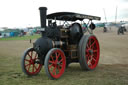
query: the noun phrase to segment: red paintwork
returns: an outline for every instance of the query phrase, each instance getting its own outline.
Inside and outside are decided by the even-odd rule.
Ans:
[[[40,69],[42,66],[42,64],[36,63],[34,62],[40,60],[38,58],[38,54],[36,53],[37,54],[32,53],[35,51],[31,51],[29,52],[28,53],[25,57],[24,62],[26,71],[31,75],[37,74],[40,70]]]
[[[62,77],[60,76],[64,73],[65,69],[66,61],[64,53],[60,50],[55,50],[50,56],[50,58],[48,64],[48,69],[52,77],[58,79],[56,78]]]
[[[100,49],[98,41],[95,36],[91,36],[90,38],[89,36],[88,42],[86,46],[86,54],[85,55],[88,66],[90,69],[94,69],[97,65],[99,60],[100,53]],[[91,52],[92,52],[92,53],[91,54]]]

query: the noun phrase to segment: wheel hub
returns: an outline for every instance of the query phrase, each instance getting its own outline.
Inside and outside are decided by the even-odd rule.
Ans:
[[[59,62],[55,62],[54,66],[56,67],[60,65],[60,63]]]
[[[93,54],[93,50],[91,49],[90,48],[89,52],[92,56]]]
[[[30,64],[34,64],[34,60],[31,59],[30,62]]]
[[[60,65],[59,61],[58,63],[57,61],[57,65]]]

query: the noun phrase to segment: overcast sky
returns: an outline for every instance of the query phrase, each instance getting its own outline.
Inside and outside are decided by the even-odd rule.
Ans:
[[[106,14],[107,18],[107,21],[115,21],[115,16],[116,8],[117,6],[117,21],[123,20],[127,20],[128,22],[128,0],[0,0],[0,27],[18,27],[35,26],[40,26],[40,19],[39,12],[38,8],[41,6],[46,6],[48,9],[47,13],[49,14],[50,13],[62,11],[68,11],[75,12],[79,13],[92,15],[99,16],[103,19],[101,19],[102,23],[104,20],[105,22],[104,15],[103,9],[105,9]]]

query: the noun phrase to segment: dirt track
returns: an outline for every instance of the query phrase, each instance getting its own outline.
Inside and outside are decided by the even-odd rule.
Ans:
[[[125,35],[117,35],[117,29],[115,29],[113,28],[106,33],[103,33],[103,29],[101,28],[97,28],[94,32],[94,33],[97,37],[99,41],[100,45],[100,64],[128,64],[128,32],[126,33],[125,31]],[[0,56],[6,57],[7,56],[11,56],[9,57],[16,56],[21,57],[21,56],[23,53],[26,48],[27,50],[27,48],[32,46],[33,45],[28,42],[30,41],[0,41]]]
[[[117,28],[113,28],[115,27],[111,28],[111,30],[109,29],[107,33],[103,33],[103,28],[99,29],[94,31],[94,35],[95,33],[99,41],[100,45],[100,63],[103,64],[128,64],[128,32],[125,32],[125,35],[117,35]]]

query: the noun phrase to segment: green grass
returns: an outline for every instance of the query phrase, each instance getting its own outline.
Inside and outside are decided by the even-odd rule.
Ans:
[[[0,62],[0,81],[0,85],[128,85],[128,74],[127,72],[128,68],[126,68],[126,65],[100,65],[93,71],[84,71],[81,69],[79,64],[71,64],[66,70],[64,74],[60,79],[56,80],[50,80],[46,74],[44,70],[44,68],[43,67],[41,71],[37,76],[29,77],[27,76],[22,72],[21,67],[20,58],[16,57],[3,57],[5,58],[0,58],[0,60],[3,62]]]
[[[40,35],[38,34],[36,34],[32,36],[28,35],[20,37],[10,37],[4,38],[0,38],[0,41],[4,41],[13,40],[25,40],[36,39],[40,37]]]
[[[30,77],[26,76],[22,71],[21,66],[21,57],[19,56],[9,56],[9,53],[8,56],[1,56],[0,54],[0,85],[128,85],[128,69],[128,65],[121,65],[117,64],[113,65],[108,65],[100,64],[95,70],[91,71],[83,71],[80,67],[79,63],[74,63],[70,64],[68,68],[66,70],[64,74],[60,79],[56,80],[50,80],[46,74],[44,68],[44,66],[38,75]],[[14,54],[16,54],[15,52]]]

